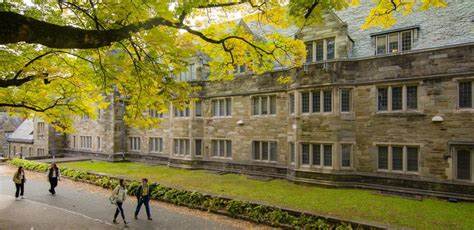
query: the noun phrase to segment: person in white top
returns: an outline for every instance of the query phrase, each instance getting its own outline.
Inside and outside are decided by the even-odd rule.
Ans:
[[[119,184],[113,191],[112,195],[110,199],[113,203],[115,203],[117,207],[114,216],[113,223],[117,223],[116,219],[119,213],[121,214],[123,220],[125,225],[127,225],[127,223],[125,219],[124,212],[122,206],[122,205],[126,198],[127,194],[126,186],[124,180],[125,179],[120,179]]]
[[[60,171],[55,163],[52,163],[48,171],[48,177],[50,184],[50,188],[49,192],[53,195],[57,194],[56,193],[55,189],[60,179]]]

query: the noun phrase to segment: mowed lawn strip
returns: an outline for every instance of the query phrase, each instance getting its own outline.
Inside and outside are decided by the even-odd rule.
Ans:
[[[194,190],[233,197],[301,210],[330,215],[346,219],[371,221],[393,226],[423,229],[474,229],[474,203],[463,202],[457,203],[450,203],[446,201],[433,198],[426,198],[422,201],[375,195],[373,191],[356,189],[336,189],[311,186],[297,185],[285,180],[260,181],[248,179],[243,175],[230,174],[218,175],[201,170],[190,170],[170,168],[163,166],[150,166],[139,163],[126,162],[122,163],[115,163],[92,161],[82,161],[60,164],[64,167],[73,168],[135,178],[138,179],[146,177],[155,182],[190,190]]]

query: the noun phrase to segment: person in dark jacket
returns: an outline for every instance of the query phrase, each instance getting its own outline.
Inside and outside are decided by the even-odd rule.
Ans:
[[[139,218],[138,217],[139,212],[141,208],[142,204],[144,204],[148,220],[152,220],[150,210],[149,204],[150,196],[150,187],[148,183],[148,179],[143,177],[142,182],[136,193],[137,199],[138,201],[135,213],[135,219]]]
[[[50,184],[50,188],[49,192],[53,195],[55,195],[56,194],[55,189],[60,179],[60,171],[55,163],[52,163],[48,171],[48,177]]]
[[[22,166],[19,166],[18,170],[15,173],[13,177],[13,182],[15,183],[16,189],[15,196],[16,200],[19,200],[19,195],[21,196],[21,200],[22,199],[26,198],[22,195],[24,195],[24,184],[26,180],[25,174]]]

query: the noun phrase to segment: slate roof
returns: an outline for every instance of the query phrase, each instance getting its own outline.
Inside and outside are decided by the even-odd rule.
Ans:
[[[33,120],[27,119],[29,120],[26,120],[12,133],[8,139],[8,142],[16,142],[29,143],[33,143],[33,138],[34,124]]]

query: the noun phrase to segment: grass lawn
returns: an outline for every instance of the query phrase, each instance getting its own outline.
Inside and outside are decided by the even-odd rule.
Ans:
[[[327,214],[346,219],[371,221],[398,227],[407,227],[421,229],[474,229],[474,203],[451,203],[433,198],[427,198],[422,201],[417,201],[393,197],[374,195],[372,191],[355,189],[339,189],[323,188],[312,186],[295,185],[285,180],[274,180],[266,182],[248,179],[244,176],[234,174],[218,175],[203,171],[168,168],[164,166],[150,166],[139,163],[116,163],[83,161],[63,164],[60,166],[130,177],[138,179],[146,177],[155,182],[188,190],[195,190],[210,193],[241,198],[243,200],[249,200],[323,214]]]

